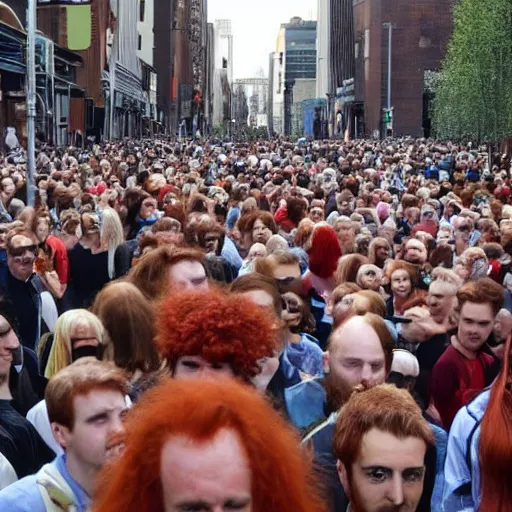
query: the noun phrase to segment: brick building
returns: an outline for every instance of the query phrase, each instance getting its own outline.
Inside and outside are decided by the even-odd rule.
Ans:
[[[411,135],[420,136],[429,135],[428,96],[425,91],[426,76],[432,71],[439,71],[440,64],[445,55],[447,45],[453,30],[453,0],[354,0],[355,74],[355,103],[361,102],[364,107],[364,132],[366,136],[375,136],[383,133],[383,109],[387,104],[389,30],[384,24],[391,23],[392,27],[391,36],[391,104],[394,108],[393,115],[393,132],[395,136]]]

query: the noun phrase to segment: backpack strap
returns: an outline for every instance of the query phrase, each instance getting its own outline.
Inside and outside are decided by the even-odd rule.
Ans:
[[[471,430],[466,443],[466,448],[465,461],[470,474],[470,481],[460,487],[457,491],[458,494],[464,496],[471,495],[472,491],[471,485],[472,475],[471,451],[472,441],[475,434],[477,430],[481,423],[481,419],[478,419],[471,411],[467,405],[466,410],[469,416],[473,419],[475,423]]]

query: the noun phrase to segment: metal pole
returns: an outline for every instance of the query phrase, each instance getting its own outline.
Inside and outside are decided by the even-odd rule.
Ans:
[[[27,19],[27,62],[26,66],[27,80],[27,122],[28,142],[27,153],[28,165],[27,188],[27,202],[28,206],[34,206],[35,202],[34,184],[35,168],[35,139],[36,117],[36,75],[35,62],[36,28],[37,19],[36,10],[36,0],[28,0]]]
[[[387,95],[387,108],[391,110],[391,88],[392,66],[392,34],[393,28],[392,23],[388,23],[388,72]]]

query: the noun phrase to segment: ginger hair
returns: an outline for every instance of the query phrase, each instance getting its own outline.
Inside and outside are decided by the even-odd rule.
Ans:
[[[389,433],[398,438],[416,437],[423,440],[427,448],[436,444],[432,429],[423,417],[421,409],[407,390],[397,388],[393,385],[383,384],[364,391],[354,393],[345,406],[336,423],[333,441],[333,450],[336,458],[342,462],[350,476],[352,465],[356,460],[360,451],[363,438],[370,430],[377,429]]]
[[[252,502],[252,512],[321,512],[325,510],[311,477],[311,467],[304,452],[300,448],[298,436],[259,394],[248,386],[228,381],[213,382],[169,380],[149,391],[143,400],[129,414],[126,424],[126,447],[120,459],[114,464],[106,466],[99,479],[100,485],[93,512],[123,512],[130,510],[160,512],[164,510],[161,470],[161,455],[166,442],[176,436],[187,436],[193,443],[206,443],[212,440],[220,430],[228,429],[236,432],[247,456],[251,472]]]
[[[271,357],[277,346],[278,325],[269,319],[267,312],[257,306],[249,299],[238,294],[228,294],[218,290],[211,290],[206,293],[189,292],[171,295],[162,302],[157,310],[156,343],[164,359],[168,362],[170,369],[174,370],[179,359],[184,356],[200,356],[211,363],[228,363],[236,375],[246,382],[259,373],[258,361],[265,357]]]
[[[512,467],[512,395],[511,386],[512,380],[510,362],[512,346],[512,337],[508,337],[501,372],[492,388],[488,405],[482,420],[479,447],[479,456],[482,500],[478,510],[482,512],[499,512],[508,508],[512,500],[512,489],[509,478]]]

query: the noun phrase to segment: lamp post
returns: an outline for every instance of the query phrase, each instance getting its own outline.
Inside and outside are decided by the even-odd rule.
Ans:
[[[34,184],[35,168],[35,143],[36,111],[36,72],[35,53],[36,39],[37,9],[36,0],[28,0],[27,17],[27,61],[26,65],[27,83],[27,95],[26,99],[27,109],[27,133],[28,137],[27,154],[28,169],[27,182],[27,202],[28,206],[34,206],[35,202]]]

